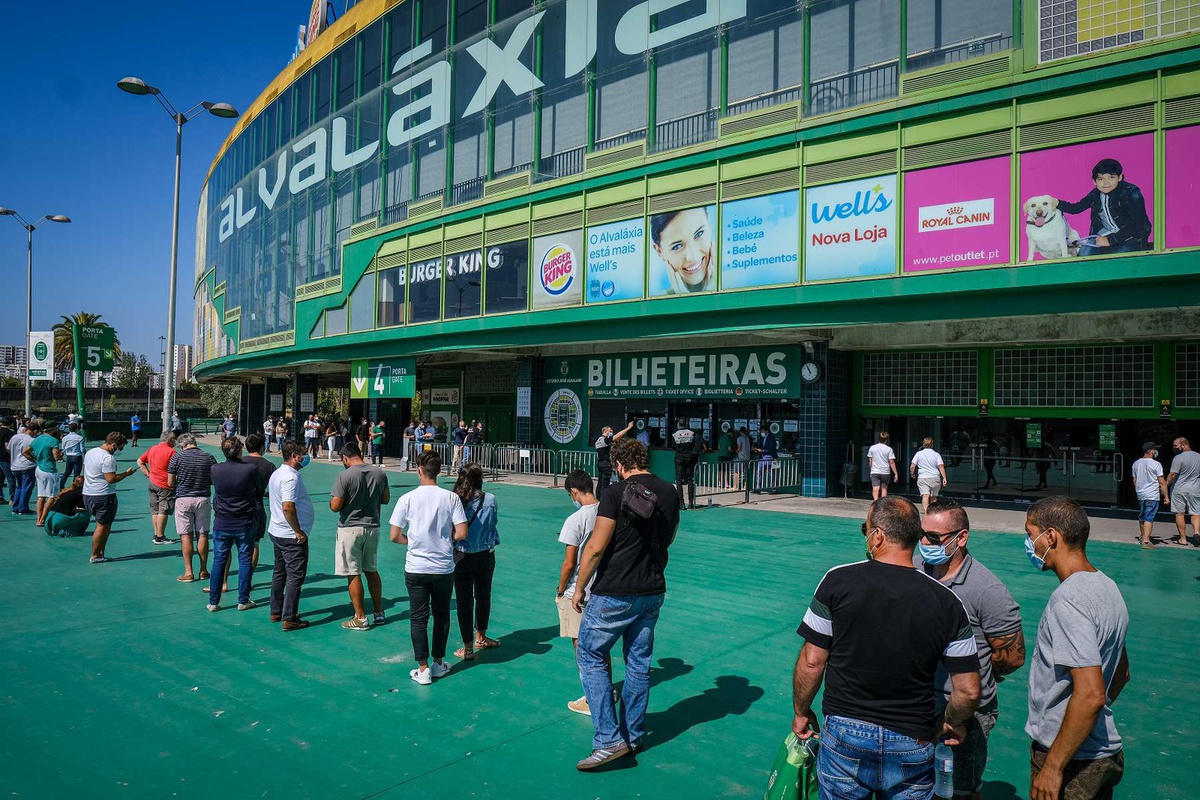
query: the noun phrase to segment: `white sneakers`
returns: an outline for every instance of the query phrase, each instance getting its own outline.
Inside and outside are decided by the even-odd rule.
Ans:
[[[442,678],[451,671],[451,665],[444,663],[430,662],[428,668],[422,669],[419,667],[410,671],[410,678],[419,684],[424,685],[431,685],[434,679]]]

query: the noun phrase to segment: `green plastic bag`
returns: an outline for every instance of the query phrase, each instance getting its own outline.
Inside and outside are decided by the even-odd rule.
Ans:
[[[818,800],[818,791],[816,769],[817,740],[811,739],[802,741],[793,733],[789,733],[777,753],[763,800]]]

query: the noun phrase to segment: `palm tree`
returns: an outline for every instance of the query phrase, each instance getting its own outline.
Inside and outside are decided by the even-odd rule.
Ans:
[[[74,357],[72,323],[84,326],[103,325],[102,315],[85,312],[77,312],[71,316],[62,316],[62,321],[53,325],[52,330],[54,335],[55,367],[57,371],[68,371],[74,368]],[[121,346],[118,339],[114,339],[113,353],[114,361],[119,361],[121,354]]]

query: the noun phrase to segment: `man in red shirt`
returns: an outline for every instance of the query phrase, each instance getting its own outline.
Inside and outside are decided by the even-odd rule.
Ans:
[[[171,458],[176,452],[174,432],[168,431],[162,434],[160,442],[149,449],[138,458],[137,465],[141,472],[148,477],[151,513],[154,535],[152,542],[156,545],[171,544],[178,540],[168,539],[165,535],[167,520],[174,512],[175,490],[168,486],[167,468]]]

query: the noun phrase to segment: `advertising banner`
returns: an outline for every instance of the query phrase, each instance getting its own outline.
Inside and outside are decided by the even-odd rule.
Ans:
[[[572,359],[546,359],[547,382],[554,376],[557,385],[566,385],[587,397],[604,398],[720,399],[725,398],[760,399],[797,397],[800,391],[799,369],[801,361],[799,349],[793,346],[783,346],[776,348],[732,348],[717,350],[655,352]]]
[[[650,241],[649,296],[686,295],[716,290],[717,286],[714,240],[716,232],[716,205],[652,215],[649,221]]]
[[[574,306],[581,304],[583,284],[583,230],[574,230],[535,238],[533,242],[533,297],[532,306],[534,310]]]
[[[587,439],[587,410],[582,399],[585,395],[583,371],[578,365],[579,359],[556,359],[548,358],[543,361],[544,375],[544,394],[546,401],[543,409],[544,431],[544,444],[553,449],[571,449],[580,450],[589,448],[591,444]]]
[[[897,219],[895,174],[810,188],[806,190],[805,268],[804,277],[808,281],[890,274],[896,271],[896,241]]]
[[[908,273],[928,270],[1010,263],[1011,201],[1010,158],[1001,157],[908,172],[904,177],[905,205],[904,271]]]
[[[1200,246],[1200,218],[1190,207],[1200,191],[1200,125],[1166,130],[1165,135],[1165,246],[1169,248],[1193,247]]]
[[[444,261],[445,276],[444,319],[478,316],[481,312],[482,302],[482,268],[483,258],[480,251],[474,250],[446,255]]]
[[[799,279],[800,197],[798,190],[722,203],[722,228],[721,289],[735,289],[796,283]]]
[[[526,311],[528,302],[529,274],[529,245],[527,240],[523,239],[519,241],[488,247],[484,256],[487,267],[485,283],[486,299],[485,309],[488,314]]]
[[[1079,257],[1141,251],[1151,249],[1154,187],[1154,134],[1139,135],[1025,153],[1020,158],[1020,206],[1018,221],[1022,261]]]
[[[642,218],[592,227],[587,228],[587,303],[593,303],[642,298],[644,294],[645,262],[645,224]]]
[[[29,379],[52,379],[54,372],[54,331],[32,331],[29,335],[29,340],[27,352],[27,366]]]

